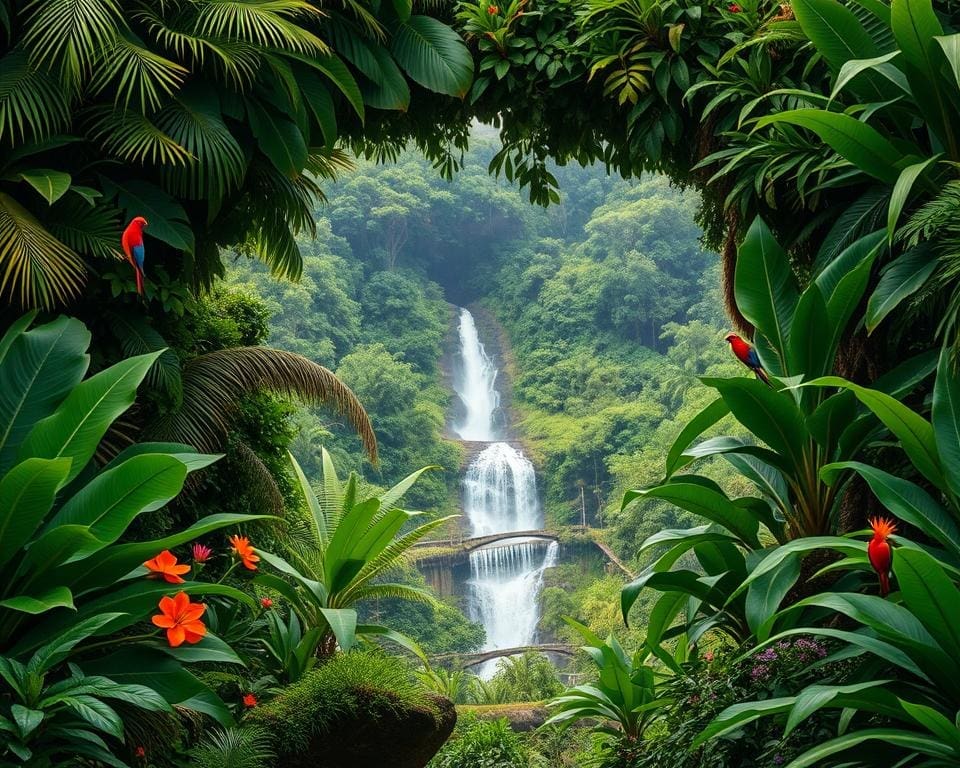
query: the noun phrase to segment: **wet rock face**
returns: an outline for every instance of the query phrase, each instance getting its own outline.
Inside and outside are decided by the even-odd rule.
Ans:
[[[363,712],[363,719],[345,716],[332,723],[329,731],[314,736],[305,750],[298,754],[283,756],[277,764],[291,768],[424,768],[450,736],[456,723],[456,710],[449,700],[437,695],[434,700],[437,711],[422,709],[398,709],[382,705],[382,698],[371,702],[370,708]]]

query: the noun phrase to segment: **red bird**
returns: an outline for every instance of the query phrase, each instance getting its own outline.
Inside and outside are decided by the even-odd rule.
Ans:
[[[735,356],[755,374],[755,376],[769,386],[773,386],[767,374],[764,370],[754,347],[749,344],[736,334],[731,333],[726,336],[725,340],[730,343],[731,349]]]
[[[893,551],[887,539],[892,534],[896,531],[896,526],[893,520],[885,518],[873,518],[868,521],[874,533],[867,547],[869,561],[879,577],[881,597],[886,597],[890,590],[889,575],[892,567]]]
[[[136,216],[128,225],[122,234],[121,243],[127,259],[135,269],[138,294],[142,296],[144,291],[144,271],[145,253],[143,237],[143,229],[148,226],[147,220],[141,216]]]

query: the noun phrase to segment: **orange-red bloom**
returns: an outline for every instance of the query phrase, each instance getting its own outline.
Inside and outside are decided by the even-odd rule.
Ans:
[[[190,571],[190,565],[177,565],[177,557],[168,550],[164,550],[154,558],[143,563],[151,572],[147,578],[161,578],[169,583],[176,584],[185,582],[181,575]]]
[[[167,639],[171,647],[178,647],[185,641],[191,644],[199,642],[206,633],[206,627],[200,619],[206,608],[205,604],[191,603],[186,592],[181,591],[173,597],[165,596],[159,602],[160,615],[153,616],[152,621],[155,626],[166,629]]]
[[[896,525],[893,520],[878,517],[868,520],[874,534],[867,547],[868,558],[872,566],[878,575],[880,583],[880,593],[883,598],[890,592],[889,577],[892,565],[893,551],[887,539],[896,531]]]
[[[258,702],[254,694],[250,693],[243,696],[243,703],[245,707],[252,708],[257,706]]]
[[[260,603],[262,607],[268,609],[272,607],[273,603],[272,599],[268,597],[263,597],[265,598],[261,598]]]
[[[500,12],[498,6],[492,4],[488,6],[487,11],[489,15],[496,15]]]
[[[247,537],[242,537],[238,535],[228,537],[233,550],[240,559],[243,566],[250,570],[257,570],[256,564],[261,559],[256,554]]]
[[[140,759],[145,758],[146,754],[145,747],[141,746],[137,746],[135,750],[135,756]]]

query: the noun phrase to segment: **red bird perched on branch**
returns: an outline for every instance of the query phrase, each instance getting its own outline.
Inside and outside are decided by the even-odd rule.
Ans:
[[[143,237],[143,229],[149,225],[146,219],[141,216],[136,216],[128,225],[122,234],[121,243],[127,259],[135,269],[138,294],[142,296],[144,291],[144,273],[145,253]]]
[[[769,386],[772,386],[769,378],[762,366],[755,348],[736,334],[731,333],[726,336],[725,340],[730,343],[731,349],[735,356],[755,374],[755,376]]]
[[[893,551],[887,539],[892,534],[896,532],[896,525],[892,520],[885,518],[875,518],[868,521],[874,533],[867,547],[869,561],[879,577],[881,597],[886,597],[890,590],[889,575],[892,567]]]

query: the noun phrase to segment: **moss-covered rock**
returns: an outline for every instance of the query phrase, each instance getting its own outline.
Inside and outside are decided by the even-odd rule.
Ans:
[[[276,765],[290,768],[423,768],[451,734],[456,722],[456,711],[451,702],[424,689],[415,679],[401,660],[374,652],[354,652],[335,656],[286,689],[273,700],[251,712],[247,720],[266,728],[278,757]]]

